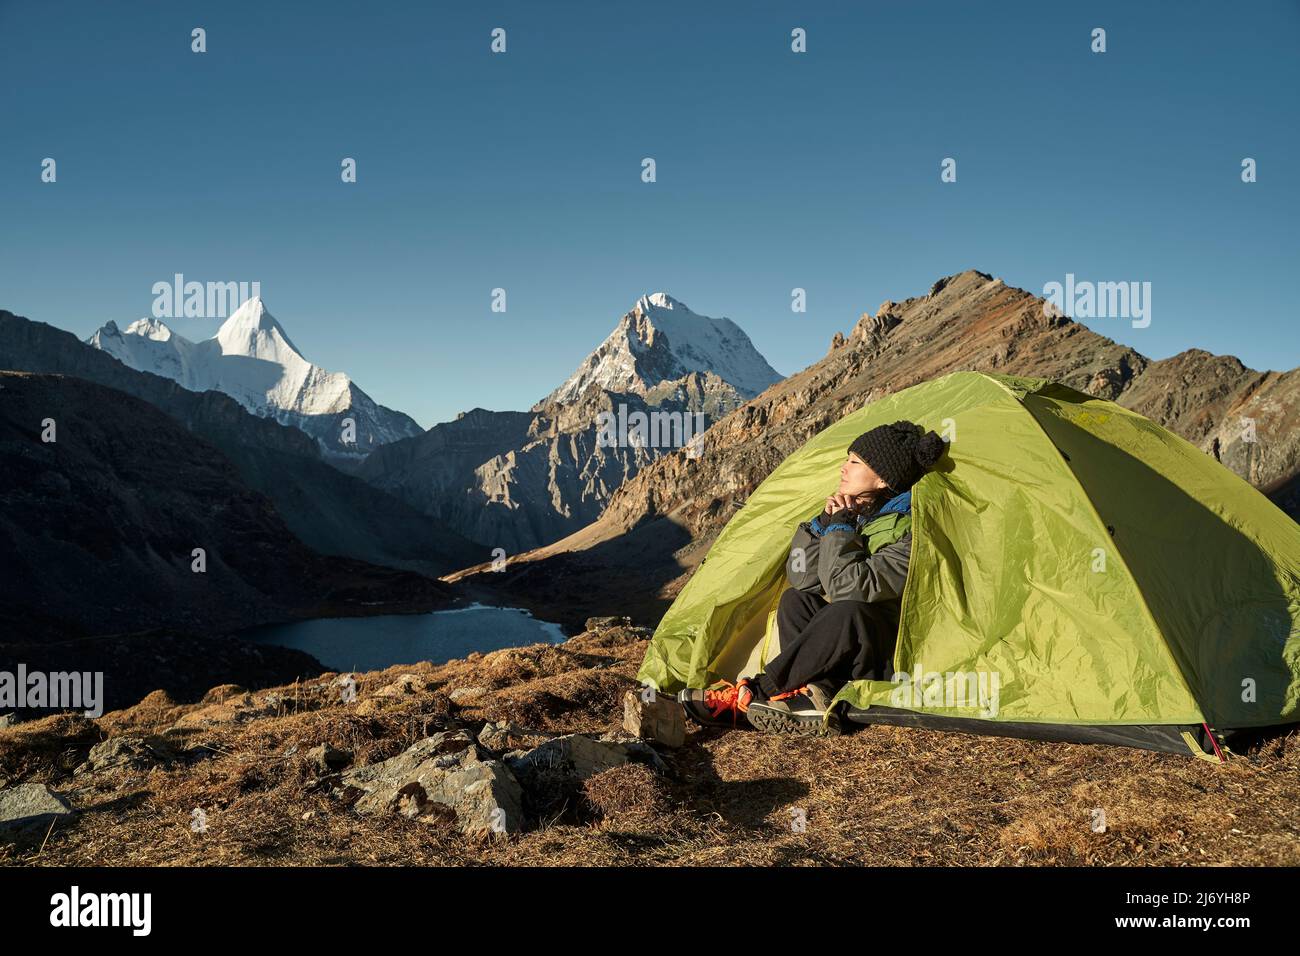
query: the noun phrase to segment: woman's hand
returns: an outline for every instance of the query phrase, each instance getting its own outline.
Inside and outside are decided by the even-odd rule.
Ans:
[[[826,504],[826,514],[832,515],[842,510],[849,510],[855,513],[859,512],[867,502],[866,496],[856,496],[837,493],[828,497]]]

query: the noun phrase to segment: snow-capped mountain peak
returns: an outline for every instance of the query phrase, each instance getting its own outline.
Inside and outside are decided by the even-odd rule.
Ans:
[[[280,362],[296,360],[303,362],[307,361],[288,337],[282,326],[266,308],[260,297],[252,297],[245,302],[225,320],[214,337],[220,343],[223,354],[234,354]]]
[[[569,379],[540,403],[574,401],[593,384],[608,391],[644,393],[666,381],[673,381],[692,372],[715,374],[748,400],[782,378],[757,350],[743,330],[730,319],[699,315],[664,291],[643,294],[601,345],[587,357]]]
[[[88,339],[88,344],[107,352],[131,368],[167,377],[191,391],[217,390],[231,396],[252,412],[299,428],[316,437],[327,451],[347,455],[365,454],[378,445],[423,432],[411,418],[375,403],[342,372],[330,372],[306,360],[258,296],[246,301],[224,321],[214,336],[196,343],[182,337],[156,318],[141,318],[122,332],[114,322],[108,322]],[[344,441],[344,419],[351,419],[355,426],[355,443]]]
[[[170,328],[157,318],[148,317],[135,320],[126,330],[126,334],[141,336],[150,340],[164,342],[170,340],[173,334]],[[110,321],[104,328],[110,329],[114,332],[118,332],[117,326]]]
[[[665,292],[661,291],[643,295],[637,301],[635,308],[644,313],[657,309],[665,309],[672,310],[679,309],[692,314],[688,307]]]

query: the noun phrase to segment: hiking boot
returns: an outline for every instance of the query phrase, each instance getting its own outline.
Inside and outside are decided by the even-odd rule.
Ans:
[[[748,707],[755,697],[755,685],[747,678],[742,678],[737,685],[726,681],[705,689],[689,689],[680,691],[677,696],[687,716],[703,726],[714,726],[737,727],[741,725]]]
[[[826,719],[832,696],[813,683],[763,700],[755,700],[748,708],[746,716],[752,725],[765,733],[782,734],[793,734],[821,737],[838,736],[841,731],[838,717],[833,713]]]

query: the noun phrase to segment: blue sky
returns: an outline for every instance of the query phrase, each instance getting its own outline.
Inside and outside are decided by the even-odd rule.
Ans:
[[[86,335],[110,318],[122,324],[149,313],[158,280],[260,281],[265,302],[310,360],[349,373],[373,397],[430,425],[471,407],[523,410],[560,383],[643,292],[666,290],[700,313],[733,317],[777,370],[788,375],[823,356],[833,335],[885,300],[924,294],[936,277],[975,267],[1036,293],[1071,272],[1080,279],[1152,282],[1152,324],[1140,330],[1121,318],[1087,320],[1092,328],[1157,359],[1193,347],[1234,354],[1256,369],[1300,366],[1296,305],[1300,65],[1300,3],[1121,3],[496,3],[34,2],[0,1],[0,307]],[[212,335],[220,320],[175,322],[190,337]],[[489,53],[492,28],[507,29],[507,54]],[[357,159],[358,183],[340,182],[341,158]],[[791,288],[807,289],[808,313],[790,312]],[[1256,158],[1259,182],[1241,183],[1241,159]],[[808,53],[790,52],[792,28],[807,29]],[[208,53],[191,53],[190,30],[206,29]],[[1091,29],[1107,29],[1107,53],[1090,52]],[[40,182],[42,158],[57,159],[58,182]],[[492,288],[507,289],[508,312],[490,312]],[[944,157],[957,159],[957,183],[939,182]],[[658,182],[641,183],[641,159],[656,159]]]

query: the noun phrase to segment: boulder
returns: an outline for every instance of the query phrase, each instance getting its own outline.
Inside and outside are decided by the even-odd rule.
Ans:
[[[686,732],[683,708],[679,702],[670,696],[661,694],[644,695],[639,690],[630,690],[625,694],[623,729],[637,738],[656,741],[673,748],[684,745]]]
[[[482,697],[488,693],[488,688],[480,686],[455,687],[447,696],[454,703],[460,704],[472,701]]]
[[[382,762],[346,772],[340,780],[344,787],[361,791],[352,808],[362,814],[398,812],[410,818],[431,821],[442,818],[441,808],[451,808],[462,832],[475,836],[511,834],[522,829],[522,793],[518,781],[501,761],[490,759],[465,730],[441,732],[414,744],[403,753]]]
[[[118,768],[142,770],[167,759],[169,755],[162,746],[139,735],[125,735],[106,740],[93,746],[89,752],[87,761],[77,768],[76,773],[95,772]]]
[[[50,790],[46,785],[39,783],[27,783],[0,790],[0,832],[11,835],[31,827],[46,826],[56,818],[70,816],[75,812],[64,798]]]

